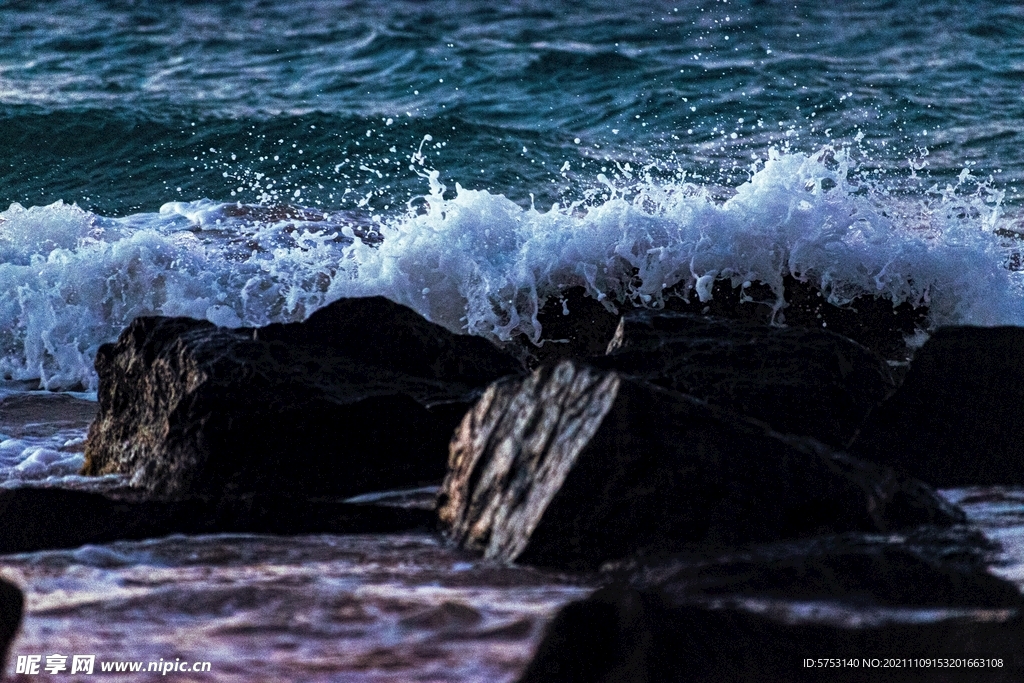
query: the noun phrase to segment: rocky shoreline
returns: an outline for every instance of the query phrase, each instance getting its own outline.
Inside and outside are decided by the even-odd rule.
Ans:
[[[857,317],[804,291],[787,315],[788,327],[770,326],[769,306],[748,302],[757,291],[725,290],[701,310],[630,311],[620,316],[572,291],[543,311],[548,342],[539,347],[495,344],[452,333],[383,298],[340,300],[296,324],[232,330],[185,318],[139,318],[98,354],[99,408],[85,444],[84,476],[117,480],[101,490],[23,487],[0,490],[0,554],[19,553],[181,534],[433,534],[454,549],[493,563],[556,571],[598,591],[563,608],[550,623],[521,681],[876,680],[878,670],[849,666],[822,669],[816,660],[955,659],[988,662],[967,672],[917,663],[897,680],[1024,681],[1024,614],[1020,589],[988,571],[996,549],[937,488],[1024,484],[1024,328],[940,328],[918,349],[908,367],[896,343],[922,314],[870,301]],[[21,618],[21,593],[2,583],[0,633],[6,650]],[[365,495],[395,488],[420,491],[409,498]]]

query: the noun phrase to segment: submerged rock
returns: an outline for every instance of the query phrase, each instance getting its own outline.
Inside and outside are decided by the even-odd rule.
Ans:
[[[303,323],[231,330],[188,318],[137,318],[114,343],[102,346],[97,355],[99,414],[89,430],[83,474],[131,474],[133,483],[161,496],[258,492],[348,495],[439,480],[444,474],[445,453],[452,430],[481,387],[500,376],[521,372],[521,365],[484,339],[457,335],[431,323],[409,309],[380,297],[340,300],[314,313]]]
[[[439,514],[443,526],[457,543],[494,559],[570,569],[594,568],[606,561],[637,554],[669,552],[698,544],[720,545],[850,531],[883,531],[926,524],[950,524],[963,521],[963,515],[920,483],[888,470],[844,456],[813,440],[786,437],[757,422],[690,397],[611,371],[598,370],[567,361],[541,367],[526,379],[509,379],[493,384],[463,420],[452,440],[448,474],[439,497]]]
[[[5,521],[0,533],[0,554],[16,553],[158,537],[175,534],[248,533],[298,534],[311,533],[389,533],[433,528],[435,519],[433,512],[417,509],[355,504],[296,496],[264,494],[211,498],[197,497],[172,501],[146,500],[140,496],[122,497],[56,488],[26,488],[0,490],[0,517]]]
[[[623,316],[605,357],[592,360],[596,366],[621,371],[766,422],[778,431],[810,436],[837,447],[845,446],[870,411],[896,389],[887,364],[874,353],[845,337],[820,329],[772,327],[768,325],[687,314],[636,311]]]
[[[717,607],[676,602],[655,590],[638,591],[620,584],[601,589],[585,600],[569,604],[556,615],[519,683],[653,683],[711,681],[725,683],[755,681],[934,681],[938,680],[1015,681],[1024,677],[1024,656],[1019,645],[1024,637],[1024,623],[1018,611],[994,611],[913,617],[913,613],[854,624],[811,619],[793,621],[780,610],[757,613],[736,604]]]
[[[1024,484],[1024,327],[948,327],[938,329],[916,354],[902,386],[872,413],[849,448],[858,457],[891,466],[940,488],[975,485]]]

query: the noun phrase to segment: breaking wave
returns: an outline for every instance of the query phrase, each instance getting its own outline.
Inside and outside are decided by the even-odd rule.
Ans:
[[[856,178],[847,152],[826,148],[814,154],[772,152],[749,179],[722,198],[720,190],[680,180],[659,181],[627,169],[614,183],[600,174],[584,202],[542,210],[521,206],[504,196],[458,186],[450,196],[434,171],[425,174],[430,192],[409,202],[409,211],[386,217],[201,201],[168,203],[157,212],[110,219],[64,203],[28,208],[15,204],[0,214],[0,376],[39,380],[46,389],[96,388],[93,358],[99,345],[114,339],[133,317],[152,314],[192,316],[230,327],[297,320],[336,298],[379,294],[409,306],[449,329],[505,340],[520,333],[538,341],[541,329],[537,314],[545,299],[578,285],[610,307],[632,304],[659,307],[669,291],[708,299],[715,279],[729,279],[734,286],[759,281],[773,289],[775,310],[784,314],[783,279],[788,274],[818,286],[833,304],[843,305],[864,294],[928,307],[930,324],[1024,324],[1024,282],[1019,268],[1022,243],[1017,222],[1003,213],[1001,193],[963,173],[956,184],[897,195]]]

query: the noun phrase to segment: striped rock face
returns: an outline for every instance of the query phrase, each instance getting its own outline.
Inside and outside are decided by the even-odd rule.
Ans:
[[[859,462],[811,440],[780,435],[761,423],[621,374],[566,362],[539,367],[529,378],[495,382],[463,420],[452,440],[448,473],[439,498],[439,518],[454,542],[496,560],[570,569],[597,568],[604,562],[632,555],[667,552],[697,545],[766,541],[825,533],[874,532],[927,523],[950,524],[961,520],[963,515],[920,483],[880,467]]]

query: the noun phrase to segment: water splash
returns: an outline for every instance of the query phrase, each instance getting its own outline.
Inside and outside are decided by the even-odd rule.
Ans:
[[[576,285],[611,307],[628,303],[659,307],[667,291],[689,291],[706,301],[715,279],[766,283],[774,291],[776,311],[784,307],[782,279],[789,274],[818,286],[833,304],[842,305],[863,294],[929,307],[931,324],[1024,324],[1023,274],[1008,267],[1014,247],[1000,236],[1013,221],[1001,214],[1001,194],[963,174],[957,184],[898,196],[856,179],[849,154],[829,147],[814,154],[772,152],[748,180],[723,200],[708,187],[682,180],[662,181],[639,174],[630,185],[617,185],[600,175],[588,201],[542,210],[522,207],[504,196],[458,186],[450,197],[435,171],[425,172],[429,193],[410,202],[408,211],[385,219],[288,207],[256,207],[207,201],[169,203],[158,212],[108,219],[62,203],[26,209],[16,204],[0,215],[0,376],[17,379],[39,378],[45,388],[96,387],[92,360],[99,345],[112,339],[138,315],[188,315],[231,327],[300,319],[336,298],[380,294],[409,306],[449,329],[504,340],[521,333],[536,341],[542,331],[536,314],[546,299]]]
[[[922,196],[899,198],[851,179],[851,157],[844,151],[827,148],[814,155],[772,152],[761,168],[727,200],[717,200],[708,188],[685,182],[662,183],[643,178],[628,189],[617,188],[600,175],[608,190],[601,200],[588,206],[553,207],[549,210],[524,209],[504,197],[457,186],[455,196],[447,199],[435,177],[423,213],[394,219],[380,228],[384,240],[378,249],[352,244],[348,253],[353,263],[332,286],[332,296],[383,294],[450,328],[505,340],[518,333],[539,339],[538,309],[544,299],[570,286],[582,286],[598,300],[659,307],[666,291],[681,286],[707,301],[715,279],[729,279],[734,286],[758,280],[772,287],[777,310],[784,306],[783,277],[789,274],[818,286],[833,304],[843,305],[862,295],[883,296],[895,302],[929,306],[932,325],[965,323],[986,325],[1024,323],[1021,277],[1006,268],[1007,248],[994,233],[1001,220],[1001,195],[963,175],[956,187],[932,188]]]

